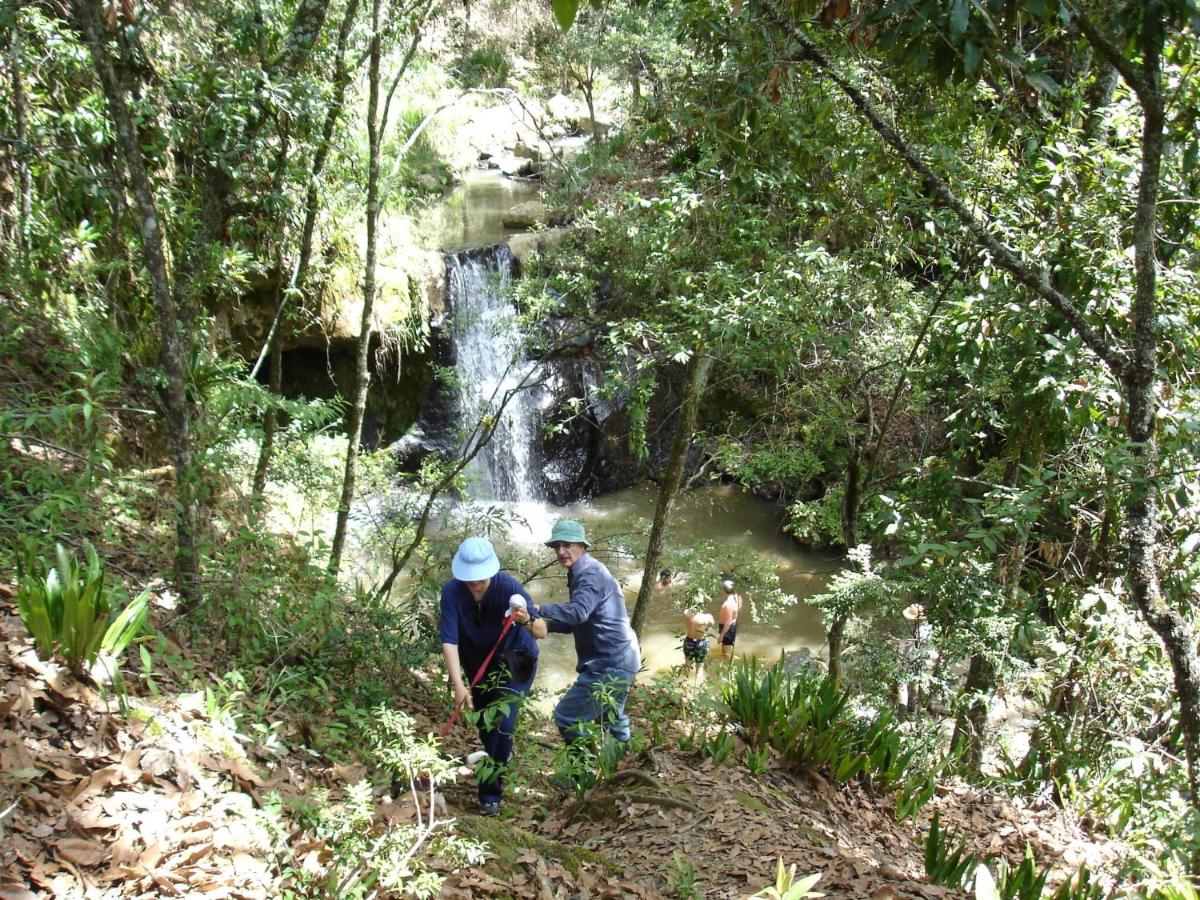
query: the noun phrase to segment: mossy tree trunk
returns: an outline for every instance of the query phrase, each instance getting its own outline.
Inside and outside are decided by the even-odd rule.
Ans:
[[[200,570],[198,541],[199,517],[191,415],[187,392],[188,374],[186,361],[191,345],[191,336],[181,324],[162,228],[162,220],[130,103],[131,37],[133,22],[115,22],[109,28],[100,17],[100,4],[86,0],[71,0],[70,9],[73,23],[88,46],[110,116],[114,124],[118,153],[113,159],[114,167],[124,164],[124,180],[132,194],[137,211],[143,257],[158,325],[159,359],[165,383],[161,394],[175,479],[175,517],[176,549],[174,565],[175,584],[185,608],[198,603]]]
[[[672,505],[681,485],[693,434],[697,423],[700,399],[705,389],[714,358],[697,349],[689,361],[685,378],[684,394],[668,463],[661,482],[652,526],[648,543],[642,580],[631,621],[634,632],[640,637],[648,612],[653,587],[660,562]]]
[[[369,383],[369,347],[373,324],[372,320],[376,289],[381,133],[383,124],[380,117],[382,16],[382,0],[372,0],[372,34],[368,65],[368,154],[366,228],[366,246],[363,281],[363,305],[356,359],[356,374],[347,429],[348,441],[342,487],[328,569],[335,574],[339,571],[344,550],[350,507],[354,497],[357,468],[357,459]]]

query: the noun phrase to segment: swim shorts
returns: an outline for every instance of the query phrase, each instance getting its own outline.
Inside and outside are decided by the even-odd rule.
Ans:
[[[721,644],[727,646],[733,646],[736,640],[737,624],[736,620],[730,624],[727,630],[721,639]]]
[[[684,637],[682,648],[685,660],[686,662],[704,662],[709,650],[709,642],[707,638],[699,639],[693,639]]]

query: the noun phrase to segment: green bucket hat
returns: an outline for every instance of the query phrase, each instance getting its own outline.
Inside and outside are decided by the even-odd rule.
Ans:
[[[583,525],[576,520],[562,519],[555,523],[549,539],[545,542],[546,546],[550,546],[556,542],[580,543],[587,547],[591,546],[586,537]]]

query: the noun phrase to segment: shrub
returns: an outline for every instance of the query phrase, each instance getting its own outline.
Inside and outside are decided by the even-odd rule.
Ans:
[[[739,661],[722,688],[722,710],[742,726],[747,740],[757,751],[769,745],[777,749],[788,763],[801,770],[823,770],[839,783],[862,777],[869,778],[877,786],[885,789],[905,779],[915,753],[903,747],[900,733],[889,712],[867,725],[848,711],[848,693],[840,692],[833,682],[812,672],[790,676],[784,671],[782,659],[770,668],[762,669],[757,660]]]
[[[510,65],[506,55],[500,47],[490,43],[471,51],[466,60],[460,77],[463,87],[468,88],[484,87],[497,88],[504,86],[508,80]]]
[[[118,657],[143,628],[148,614],[149,592],[144,592],[119,612],[113,609],[111,592],[105,589],[103,567],[92,545],[85,542],[86,566],[79,566],[60,544],[56,545],[56,566],[48,566],[35,560],[31,552],[18,565],[19,585],[17,599],[21,617],[34,640],[39,658],[48,659],[57,654],[74,674],[79,675],[94,663],[101,652],[113,658]]]
[[[746,740],[758,750],[773,743],[779,731],[787,726],[788,710],[787,676],[781,662],[763,670],[755,657],[747,661],[741,660],[734,665],[731,678],[723,683],[721,694],[725,713],[744,728]]]

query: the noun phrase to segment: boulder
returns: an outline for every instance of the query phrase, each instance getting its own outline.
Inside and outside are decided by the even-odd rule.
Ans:
[[[602,137],[608,134],[613,126],[613,122],[598,118],[594,120],[584,115],[576,121],[576,126],[581,133],[589,135]]]
[[[547,229],[535,232],[528,232],[515,235],[509,238],[508,243],[509,248],[515,258],[522,264],[534,253],[543,253],[559,245],[571,230],[564,227]]]
[[[518,141],[512,149],[512,155],[517,157],[536,161],[540,161],[544,158],[541,150],[537,147],[526,143],[522,141]]]
[[[545,221],[546,213],[544,204],[537,200],[531,200],[513,206],[503,214],[502,223],[507,228],[530,228]]]
[[[822,660],[813,656],[812,652],[807,648],[801,648],[797,650],[785,652],[783,656],[783,667],[785,672],[791,675],[796,675],[807,672],[812,672],[822,675],[825,671],[825,666]]]
[[[548,99],[544,107],[546,112],[552,120],[568,125],[574,126],[579,117],[585,114],[578,102],[560,93]]]
[[[506,175],[510,177],[519,176],[526,176],[534,174],[536,166],[534,160],[518,157],[510,153],[499,156],[492,160],[499,169]]]

